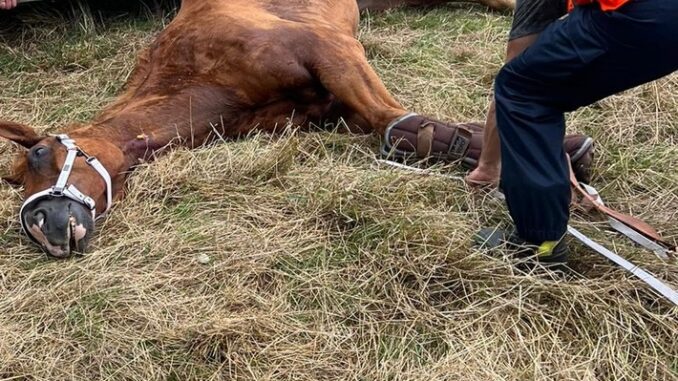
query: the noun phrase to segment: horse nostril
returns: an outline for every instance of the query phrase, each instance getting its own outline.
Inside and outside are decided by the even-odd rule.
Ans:
[[[39,228],[43,229],[42,228],[45,222],[46,216],[43,210],[38,210],[34,212],[33,213],[33,217],[35,222],[38,224]]]

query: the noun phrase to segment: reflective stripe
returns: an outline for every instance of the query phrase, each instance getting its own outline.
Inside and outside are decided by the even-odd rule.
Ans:
[[[537,255],[540,257],[545,257],[549,256],[553,254],[553,251],[560,241],[544,241],[537,249]]]

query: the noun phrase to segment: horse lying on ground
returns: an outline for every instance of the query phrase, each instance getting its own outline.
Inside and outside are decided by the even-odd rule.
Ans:
[[[8,179],[23,186],[26,199],[20,211],[20,219],[25,232],[51,256],[66,257],[74,251],[85,251],[93,232],[95,217],[104,214],[121,193],[127,174],[141,160],[149,160],[168,146],[198,147],[215,138],[234,138],[255,129],[271,132],[285,125],[303,126],[311,122],[343,116],[348,125],[386,136],[385,152],[422,157],[434,156],[447,160],[465,159],[472,164],[482,142],[479,125],[452,125],[409,113],[389,93],[368,63],[362,46],[355,37],[358,28],[359,10],[355,0],[184,0],[177,16],[141,55],[123,93],[88,124],[66,128],[62,135],[48,137],[23,124],[0,121],[0,135],[26,148],[20,154]],[[579,150],[584,144],[582,137],[574,137],[566,151]]]

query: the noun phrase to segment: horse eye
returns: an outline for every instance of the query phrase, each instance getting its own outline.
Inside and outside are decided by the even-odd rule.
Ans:
[[[31,149],[29,155],[29,163],[35,166],[35,165],[39,165],[40,160],[47,156],[47,155],[49,151],[47,147],[43,146],[36,146]]]
[[[33,147],[31,151],[31,156],[35,157],[36,158],[40,158],[44,156],[47,152],[47,148],[43,146],[35,146],[37,147]]]

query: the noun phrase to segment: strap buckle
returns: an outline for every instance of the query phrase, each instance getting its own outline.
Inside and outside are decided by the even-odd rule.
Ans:
[[[448,154],[453,160],[457,160],[463,158],[466,154],[471,144],[472,138],[472,132],[464,127],[462,126],[456,126],[456,130],[449,147]]]

